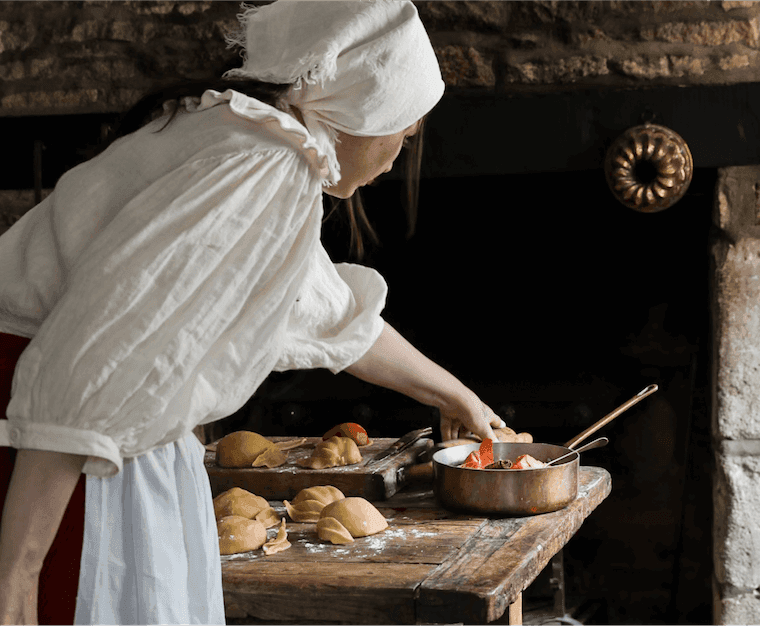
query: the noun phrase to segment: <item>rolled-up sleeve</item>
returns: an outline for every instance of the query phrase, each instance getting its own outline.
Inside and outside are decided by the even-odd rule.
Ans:
[[[85,473],[107,477],[121,470],[123,458],[138,455],[185,435],[196,425],[225,417],[241,407],[277,363],[288,318],[318,244],[321,219],[321,190],[308,165],[293,150],[272,154],[244,154],[193,161],[169,173],[128,203],[92,243],[70,271],[64,292],[22,355],[16,368],[7,422],[0,425],[0,444],[86,455]]]
[[[345,263],[333,264],[324,248],[320,244],[312,254],[303,288],[297,298],[289,317],[282,351],[275,370],[308,369],[325,368],[336,374],[356,362],[371,348],[382,332],[384,324],[381,314],[387,297],[387,286],[384,279],[377,271],[361,265]]]

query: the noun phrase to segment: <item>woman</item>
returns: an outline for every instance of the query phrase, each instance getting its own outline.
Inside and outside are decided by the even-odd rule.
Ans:
[[[224,618],[216,531],[202,448],[191,429],[234,413],[272,371],[320,367],[349,373],[439,408],[444,440],[468,431],[490,438],[501,421],[470,389],[417,351],[380,318],[386,286],[377,272],[354,264],[333,265],[321,245],[322,192],[344,199],[391,167],[403,145],[443,94],[443,84],[432,48],[412,2],[279,2],[240,15],[245,63],[225,77],[270,100],[270,104],[235,89],[212,90],[117,140],[106,151],[63,176],[53,193],[0,238],[0,327],[6,372],[14,370],[13,393],[0,426],[0,444],[18,450],[0,521],[0,613],[4,623],[63,622],[92,623],[222,623]]]

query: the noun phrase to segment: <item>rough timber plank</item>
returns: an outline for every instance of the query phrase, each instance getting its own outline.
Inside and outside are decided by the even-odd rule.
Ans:
[[[441,623],[447,620],[452,606],[458,606],[457,619],[465,623],[481,624],[498,619],[536,577],[555,553],[559,551],[575,533],[592,510],[611,492],[611,478],[603,468],[581,467],[579,497],[565,509],[532,517],[493,519],[472,536],[455,557],[442,565],[421,585],[418,596],[417,620],[424,623]]]

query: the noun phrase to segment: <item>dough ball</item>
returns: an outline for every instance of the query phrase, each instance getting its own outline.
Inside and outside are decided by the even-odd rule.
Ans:
[[[508,428],[495,429],[494,432],[499,442],[510,443],[532,443],[533,439],[532,435],[526,432],[521,433],[517,433],[513,430],[507,427]]]
[[[301,490],[293,500],[292,504],[286,500],[284,504],[289,515],[292,520],[298,522],[317,522],[322,510],[326,505],[345,497],[341,491],[334,486],[326,485],[306,488]]]
[[[214,510],[217,520],[227,516],[234,515],[245,517],[252,520],[258,513],[265,509],[270,507],[269,503],[264,498],[237,487],[233,487],[214,498],[213,501]]]
[[[351,438],[335,436],[325,441],[319,442],[316,446],[314,451],[308,459],[303,459],[297,462],[300,466],[315,469],[322,469],[353,464],[361,462],[362,458],[356,443]]]
[[[251,551],[259,548],[267,541],[267,534],[264,525],[258,521],[235,515],[231,515],[220,519],[217,523],[220,550],[220,554],[225,555]]]
[[[364,428],[358,424],[354,423],[343,423],[334,427],[323,435],[323,440],[327,440],[334,436],[350,437],[358,446],[365,446],[371,444],[372,442]]]
[[[263,453],[276,447],[273,443],[257,433],[248,431],[239,431],[228,434],[217,443],[216,462],[219,466],[236,468],[245,467],[252,467],[257,458]]]
[[[333,518],[349,531],[352,537],[362,537],[377,533],[388,527],[387,521],[377,508],[364,498],[358,497],[349,497],[332,503],[324,507],[320,516],[320,522],[327,518]]]
[[[328,517],[319,520],[316,525],[317,534],[320,539],[324,541],[329,541],[334,544],[342,544],[353,543],[354,539],[350,533],[339,521],[332,517]]]

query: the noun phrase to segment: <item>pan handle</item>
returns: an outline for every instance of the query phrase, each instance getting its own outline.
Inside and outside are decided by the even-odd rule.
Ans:
[[[657,384],[651,384],[643,389],[637,394],[626,402],[594,424],[581,433],[577,436],[566,443],[565,447],[572,449],[582,441],[614,419],[619,415],[659,389]]]

